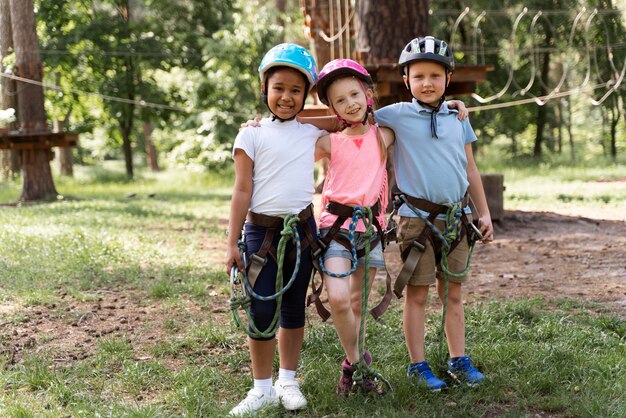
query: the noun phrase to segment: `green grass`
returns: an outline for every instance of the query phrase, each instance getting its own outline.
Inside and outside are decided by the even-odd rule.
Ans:
[[[504,175],[504,207],[508,210],[518,209],[523,210],[566,210],[580,206],[600,211],[609,209],[616,213],[626,213],[626,161],[612,162],[598,158],[588,161],[569,162],[565,157],[555,159],[555,161],[539,161],[531,159],[523,159],[512,161],[501,160],[488,152],[477,153],[476,157],[481,173],[499,173]]]
[[[222,417],[244,396],[252,382],[244,333],[234,327],[228,309],[229,290],[221,262],[226,219],[233,176],[172,174],[144,175],[129,183],[116,171],[80,169],[75,180],[56,179],[57,189],[66,198],[50,204],[0,207],[0,417]],[[298,417],[391,417],[424,416],[457,417],[500,416],[621,417],[626,409],[626,322],[598,307],[570,299],[531,299],[469,304],[466,310],[468,351],[489,380],[479,388],[455,387],[441,394],[429,394],[405,379],[408,358],[401,330],[400,304],[394,304],[380,322],[368,325],[368,347],[374,355],[377,369],[393,384],[393,394],[378,398],[355,396],[341,400],[333,393],[343,354],[332,326],[309,317],[299,373],[310,407]],[[590,168],[518,167],[485,167],[481,170],[505,172],[507,208],[515,207],[524,195],[538,207],[548,202],[594,204],[587,194],[579,194],[580,185],[597,184],[600,179],[622,179],[623,167]],[[126,309],[142,317],[131,326],[93,337],[85,355],[65,362],[56,350],[41,350],[39,346],[55,342],[33,313],[40,310],[69,330],[77,323],[87,326],[106,318],[106,310],[91,312],[108,292],[126,296]],[[439,317],[431,314],[427,326],[426,352],[429,359],[437,357]],[[15,347],[11,330],[27,327],[34,332],[32,343]],[[1,184],[0,197],[7,202],[19,197],[19,184]],[[608,204],[624,205],[623,189],[617,189]],[[260,416],[291,416],[279,408]],[[558,194],[584,197],[567,201]],[[550,178],[550,197],[544,197]]]

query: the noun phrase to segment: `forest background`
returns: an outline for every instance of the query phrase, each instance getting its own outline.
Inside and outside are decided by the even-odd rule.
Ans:
[[[43,66],[46,113],[51,127],[79,133],[79,145],[73,149],[73,159],[80,165],[96,165],[103,160],[124,159],[127,177],[133,178],[135,165],[211,172],[229,167],[231,145],[242,121],[266,111],[259,96],[258,63],[269,47],[286,40],[308,46],[304,31],[304,16],[297,1],[246,1],[152,0],[78,1],[62,0],[53,2],[36,1],[37,30]],[[528,158],[548,162],[578,163],[605,156],[608,162],[623,161],[626,144],[623,79],[626,55],[624,1],[483,1],[472,2],[460,24],[454,24],[467,7],[462,1],[431,2],[430,33],[453,43],[457,65],[485,65],[494,67],[472,97],[460,97],[473,111],[471,118],[483,151],[494,154],[493,158],[522,161]],[[6,151],[2,151],[1,170],[4,180],[18,174]],[[11,75],[15,56],[9,47],[2,55],[3,72]],[[552,97],[542,106],[532,99],[552,92]],[[513,33],[512,28],[516,17],[521,21]],[[4,91],[10,94],[12,85],[6,84]]]

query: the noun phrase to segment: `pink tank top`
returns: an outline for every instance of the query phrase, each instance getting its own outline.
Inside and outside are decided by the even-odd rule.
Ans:
[[[380,148],[376,134],[378,127],[370,125],[368,131],[362,135],[346,135],[340,132],[330,134],[331,156],[321,198],[322,209],[319,221],[319,228],[331,227],[337,217],[325,210],[326,204],[331,201],[350,206],[373,206],[380,198],[381,204],[381,212],[378,217],[381,227],[385,228],[385,212],[388,202],[388,192],[386,164],[381,158]],[[356,230],[360,232],[366,231],[363,222],[359,220]],[[345,229],[349,228],[350,218],[341,227]]]

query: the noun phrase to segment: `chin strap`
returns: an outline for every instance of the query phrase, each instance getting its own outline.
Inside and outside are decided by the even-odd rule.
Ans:
[[[361,125],[365,125],[368,121],[369,115],[374,113],[373,112],[372,105],[371,106],[368,102],[368,106],[366,112],[362,121],[358,122],[352,122],[354,123],[349,122],[345,119],[338,115],[337,114],[337,119],[342,122],[345,127],[350,128]]]
[[[439,101],[438,106],[433,106],[429,104],[423,102],[418,99],[415,100],[422,106],[431,109],[431,134],[433,138],[438,138],[437,129],[437,114],[440,110],[441,106],[445,100],[445,96],[442,96]]]

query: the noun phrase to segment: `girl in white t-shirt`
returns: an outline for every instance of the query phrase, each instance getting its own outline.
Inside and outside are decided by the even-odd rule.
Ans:
[[[317,231],[311,204],[314,190],[314,165],[315,143],[324,132],[313,126],[296,121],[295,116],[304,106],[306,96],[316,81],[316,70],[313,58],[307,50],[295,44],[280,44],[271,49],[264,57],[259,68],[264,100],[273,116],[262,120],[258,128],[248,128],[239,132],[233,147],[233,157],[235,165],[235,183],[232,196],[229,224],[226,269],[230,273],[233,267],[247,272],[253,291],[262,297],[251,297],[250,312],[253,323],[260,332],[249,331],[249,346],[254,382],[254,386],[243,400],[229,412],[231,416],[251,415],[264,407],[281,403],[287,410],[298,410],[306,407],[307,402],[295,377],[304,335],[306,294],[313,266],[311,250],[316,244]],[[301,258],[298,264],[295,247],[291,239],[287,240],[282,268],[278,266],[280,241],[283,228],[283,219],[298,214],[297,230],[302,242]],[[272,369],[276,344],[275,331],[278,324],[274,317],[279,306],[278,348],[280,367],[277,381],[272,386]],[[292,283],[280,298],[267,300],[262,298],[277,294],[276,282],[281,273],[283,278],[282,287]],[[238,244],[242,227],[245,231],[245,260],[241,259]],[[291,283],[291,276],[297,265],[298,271]]]

